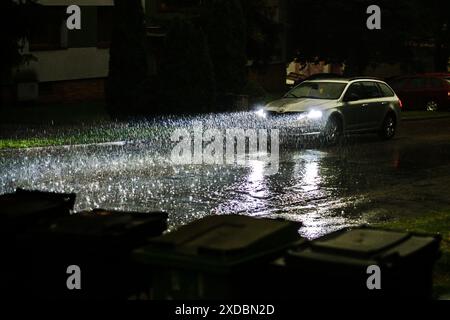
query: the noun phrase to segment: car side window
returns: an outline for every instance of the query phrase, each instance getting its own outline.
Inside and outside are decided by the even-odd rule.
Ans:
[[[424,78],[413,78],[411,81],[411,88],[414,89],[422,89],[426,87],[426,79]]]
[[[378,83],[378,85],[384,97],[392,97],[394,96],[394,92],[385,84],[383,83]]]
[[[434,78],[428,78],[427,80],[428,84],[428,87],[433,88],[441,88],[443,87],[443,83],[440,79]]]
[[[359,98],[357,99],[364,99],[364,90],[361,83],[359,82],[351,84],[346,93],[344,97],[344,100],[349,100],[352,96],[357,97]]]
[[[380,98],[382,95],[376,82],[364,82],[362,83],[364,90],[364,95],[365,99],[367,99]]]
[[[392,87],[397,90],[407,88],[409,85],[410,79],[408,78],[404,78],[402,79],[398,79],[393,81],[392,83]]]

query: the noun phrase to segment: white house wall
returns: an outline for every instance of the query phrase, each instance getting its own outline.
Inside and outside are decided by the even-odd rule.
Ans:
[[[27,67],[36,71],[40,82],[68,80],[99,78],[108,76],[109,53],[109,49],[102,49],[89,47],[87,48],[69,48],[64,50],[46,51],[36,51],[32,53],[39,61],[33,62]]]

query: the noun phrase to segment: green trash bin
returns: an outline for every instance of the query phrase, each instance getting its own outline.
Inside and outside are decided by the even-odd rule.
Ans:
[[[174,231],[152,240],[149,245],[135,250],[133,254],[136,260],[146,266],[153,276],[153,283],[152,298],[160,300],[171,299],[216,299],[239,298],[263,298],[275,293],[271,291],[272,283],[277,281],[266,273],[269,262],[276,257],[281,256],[285,250],[301,239],[298,232],[301,224],[284,220],[258,219],[246,216],[230,215],[220,215],[207,217],[193,222]]]
[[[50,227],[42,229],[35,233],[35,244],[33,250],[33,277],[30,290],[34,297],[48,299],[127,299],[136,292],[140,291],[141,284],[148,282],[146,273],[142,273],[139,266],[131,258],[132,250],[146,244],[149,238],[161,235],[167,229],[167,212],[150,212],[146,213],[109,211],[99,209],[91,212],[78,213],[69,217],[57,219]],[[81,289],[68,288],[67,281],[70,275],[67,271],[68,266],[75,266],[79,268]]]
[[[0,195],[0,216],[1,248],[4,259],[1,268],[2,281],[1,288],[6,291],[11,297],[18,296],[22,296],[28,294],[22,291],[23,286],[29,279],[23,275],[29,272],[30,264],[30,260],[28,252],[29,245],[32,241],[31,236],[32,230],[41,227],[47,226],[55,219],[59,217],[68,216],[73,208],[75,200],[75,194],[64,194],[17,189],[16,193]]]
[[[438,236],[422,235],[414,233],[391,231],[367,227],[358,227],[335,232],[313,241],[307,242],[293,249],[289,250],[286,256],[275,261],[273,266],[284,278],[282,282],[286,290],[284,292],[286,298],[325,298],[329,299],[342,298],[432,298],[432,272],[434,264],[440,255],[439,247],[441,238]]]

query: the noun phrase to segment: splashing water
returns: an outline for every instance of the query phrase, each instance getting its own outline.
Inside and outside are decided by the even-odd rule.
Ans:
[[[245,214],[255,216],[280,217],[303,222],[304,226],[300,231],[302,235],[313,238],[343,227],[364,222],[352,209],[363,199],[349,192],[349,186],[358,182],[360,178],[356,173],[349,174],[338,155],[326,151],[299,149],[297,145],[280,153],[280,167],[277,174],[265,175],[265,163],[255,159],[242,166],[226,164],[218,165],[173,165],[169,155],[174,145],[169,136],[176,128],[188,128],[200,120],[205,128],[227,129],[232,128],[274,128],[273,124],[256,120],[251,113],[236,113],[191,117],[163,117],[150,121],[105,124],[91,127],[73,128],[68,127],[45,130],[31,130],[21,134],[30,136],[69,136],[75,133],[95,132],[100,143],[0,151],[0,193],[12,192],[17,187],[58,192],[73,192],[77,194],[76,211],[100,208],[133,211],[163,210],[169,212],[169,224],[172,228],[210,214]]]

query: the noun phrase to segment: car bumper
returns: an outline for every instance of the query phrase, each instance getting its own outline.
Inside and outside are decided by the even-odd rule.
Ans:
[[[326,125],[326,121],[325,117],[318,119],[309,119],[305,117],[301,117],[302,113],[276,114],[272,114],[268,113],[264,119],[260,119],[260,121],[264,122],[265,127],[273,129],[279,129],[280,133],[291,135],[302,136],[309,136],[320,135],[324,130]]]

